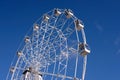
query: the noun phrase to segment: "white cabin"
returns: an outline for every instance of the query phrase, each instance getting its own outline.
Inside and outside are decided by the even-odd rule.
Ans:
[[[55,9],[54,12],[55,16],[58,16],[62,13],[57,9]]]
[[[49,18],[50,19],[48,15],[44,15],[44,17],[43,18],[45,22],[48,22]]]
[[[75,19],[75,26],[79,32],[83,27],[84,29],[84,26],[81,21],[77,19],[76,21]]]
[[[25,39],[26,44],[28,42],[30,42],[30,37],[26,36]]]
[[[72,10],[71,12],[68,8],[68,10],[65,10],[65,14],[67,18],[71,18],[73,15]]]
[[[90,53],[90,50],[87,44],[82,43],[80,44],[79,45],[79,50],[81,55],[84,56]]]
[[[39,30],[39,26],[37,25],[34,26],[34,31],[35,31]]]
[[[19,57],[23,54],[21,51],[18,51],[17,54],[18,58]]]

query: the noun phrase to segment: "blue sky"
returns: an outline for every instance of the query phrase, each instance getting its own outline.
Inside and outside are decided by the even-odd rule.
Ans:
[[[20,43],[23,39],[26,33],[35,21],[44,13],[49,11],[54,8],[59,8],[63,9],[68,8],[72,9],[75,14],[78,18],[82,19],[85,25],[85,30],[87,38],[87,42],[88,42],[91,48],[91,53],[88,57],[87,71],[86,76],[86,80],[120,80],[120,31],[120,1],[118,0],[17,0],[19,1],[13,0],[0,0],[0,80],[5,80],[9,67],[14,56]]]

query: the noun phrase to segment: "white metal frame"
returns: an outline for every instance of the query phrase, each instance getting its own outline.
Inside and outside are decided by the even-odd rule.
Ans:
[[[82,38],[84,44],[85,43],[86,45],[86,40],[85,33],[83,28],[78,28],[82,30],[77,30],[78,26],[76,27],[74,22],[78,19],[73,13],[70,9],[70,11],[65,9],[54,9],[49,12],[45,13],[42,17],[35,22],[33,26],[32,34],[33,35],[29,36],[29,41],[27,36],[27,41],[25,41],[24,45],[20,51],[22,54],[18,56],[18,57],[17,61],[13,64],[11,65],[15,67],[14,68],[13,73],[8,73],[6,80],[24,80],[23,75],[23,71],[30,67],[34,68],[33,69],[33,73],[34,71],[41,74],[42,74],[42,76],[43,80],[48,80],[49,77],[49,80],[84,80],[85,76],[87,60],[87,55],[83,56],[79,55],[79,43],[81,38]],[[74,75],[69,75],[67,72],[69,67],[71,67],[69,64],[70,55],[72,55],[75,54],[75,66],[73,67],[74,69]],[[83,68],[81,65],[82,69],[81,74],[77,74],[80,72],[78,70],[79,56],[81,56],[83,60]],[[34,74],[31,73],[31,74],[28,80],[34,80]],[[77,42],[71,45],[70,43],[72,40]],[[59,11],[55,14],[55,10]],[[79,33],[80,33],[83,35],[80,37]],[[66,13],[68,14],[66,17]],[[75,38],[72,37],[76,36],[75,37]],[[82,26],[84,26],[83,24]],[[38,27],[35,27],[36,26]],[[82,77],[79,77],[80,76]]]

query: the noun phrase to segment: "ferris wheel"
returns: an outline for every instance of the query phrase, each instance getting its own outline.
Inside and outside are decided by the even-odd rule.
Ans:
[[[90,50],[86,41],[86,37],[84,31],[84,25],[81,20],[77,18],[74,14],[72,10],[68,9],[60,9],[56,8],[58,9],[54,9],[46,13],[33,24],[33,27],[31,31],[30,30],[30,35],[26,35],[24,39],[24,43],[23,44],[17,52],[17,58],[15,58],[11,65],[10,70],[8,73],[6,80],[84,80],[85,76],[87,60],[87,56],[90,52]]]

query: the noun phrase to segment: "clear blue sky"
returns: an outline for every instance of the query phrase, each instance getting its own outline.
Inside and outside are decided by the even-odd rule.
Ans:
[[[23,39],[25,35],[28,30],[37,19],[44,13],[54,8],[69,8],[73,10],[75,14],[78,18],[82,19],[85,25],[85,30],[87,38],[87,42],[88,42],[91,48],[91,53],[88,57],[87,71],[86,76],[86,80],[120,80],[120,1],[118,0],[0,0],[0,80],[5,80],[9,67],[14,56],[20,43]]]

